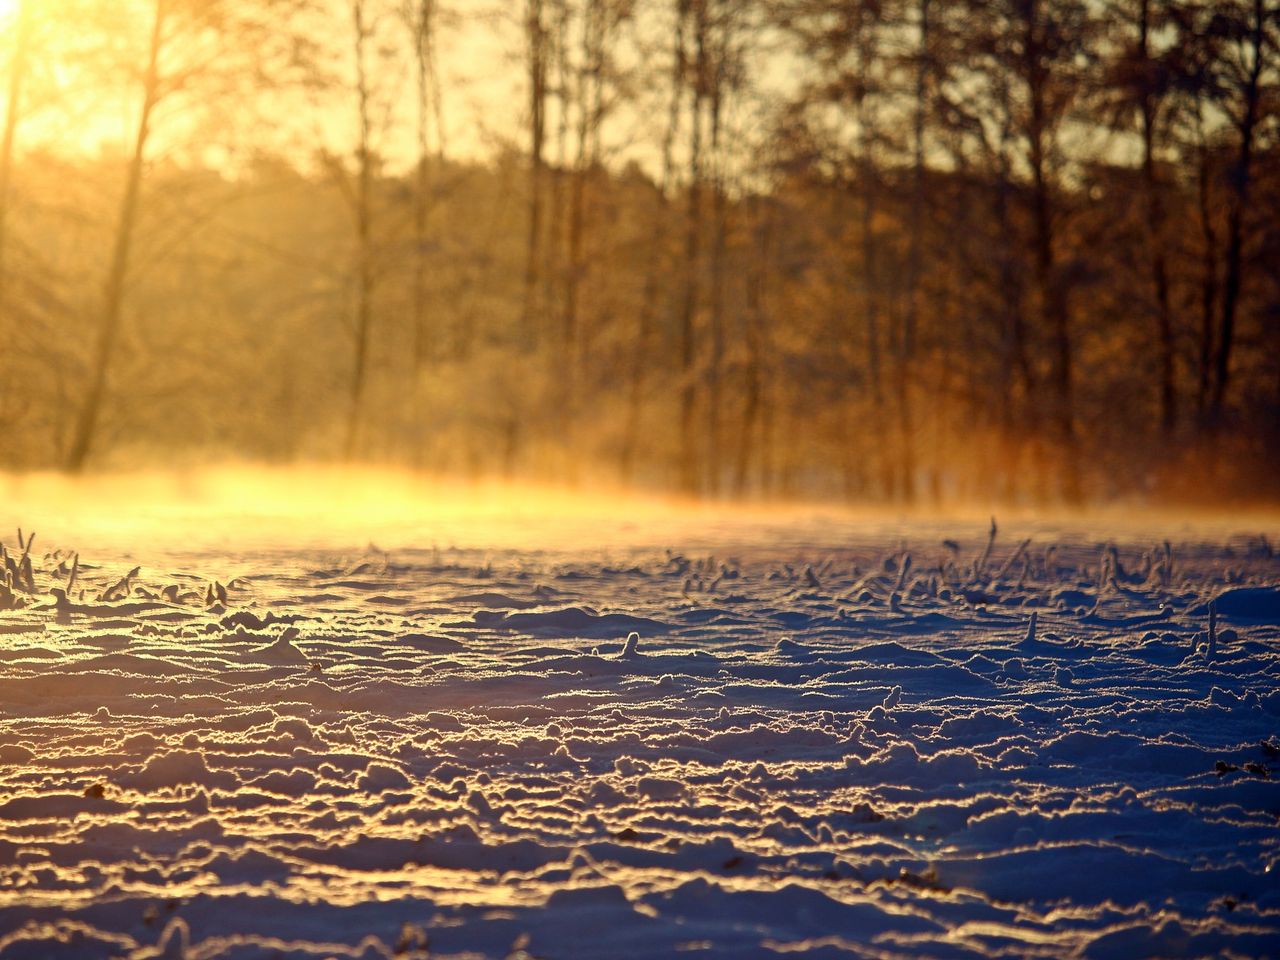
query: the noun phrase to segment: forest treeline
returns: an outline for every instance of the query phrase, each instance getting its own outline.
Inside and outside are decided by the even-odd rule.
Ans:
[[[848,0],[532,0],[491,8],[434,0],[19,0],[9,23],[0,186],[0,467],[26,469],[229,458],[404,464],[460,476],[503,475],[575,483],[607,480],[710,497],[822,497],[895,502],[1276,499],[1280,460],[1280,5],[1262,0]],[[455,150],[445,115],[476,108],[446,78],[453,49],[478,30],[503,40],[491,70],[521,102],[519,123]],[[89,89],[113,91],[127,107],[128,138],[90,151],[58,139],[84,122]],[[315,137],[275,134],[305,128],[311,110]]]

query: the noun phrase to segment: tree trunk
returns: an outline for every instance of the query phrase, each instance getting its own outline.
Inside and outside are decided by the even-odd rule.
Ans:
[[[668,195],[674,180],[674,146],[679,127],[687,63],[685,32],[685,10],[681,0],[677,13],[672,54],[671,97],[667,125],[661,146],[662,172],[649,238],[648,261],[640,308],[637,314],[636,338],[630,365],[627,409],[620,460],[621,475],[626,481],[633,477],[639,436],[648,348],[660,290],[660,270],[668,209]]]
[[[881,363],[879,320],[880,294],[874,221],[877,207],[877,178],[872,151],[872,118],[867,91],[867,64],[871,46],[864,35],[860,52],[861,94],[858,110],[860,133],[859,185],[862,193],[861,221],[862,281],[861,285],[868,373],[871,388],[872,414],[871,432],[879,467],[880,495],[887,499],[893,496],[892,462],[886,449],[887,440],[884,413],[885,404]],[[845,481],[846,497],[861,488],[861,481],[848,474]],[[861,464],[856,458],[850,459],[851,450],[846,449],[846,464],[860,472]]]
[[[75,425],[66,463],[69,472],[82,471],[92,449],[106,389],[106,380],[121,326],[127,277],[138,210],[142,176],[154,108],[159,98],[159,60],[164,38],[164,28],[169,10],[168,0],[156,0],[148,51],[148,61],[143,80],[143,99],[118,220],[114,246],[104,290],[103,309],[94,351],[90,382]]]
[[[749,487],[749,472],[752,447],[761,419],[765,318],[765,284],[769,266],[772,209],[767,200],[757,198],[751,203],[756,212],[753,225],[755,240],[746,288],[746,313],[744,319],[744,337],[747,354],[744,376],[744,392],[743,409],[734,468],[734,489],[737,497],[745,497]],[[764,213],[759,212],[761,206],[765,207]]]
[[[421,372],[436,351],[436,337],[427,330],[427,225],[429,210],[430,173],[428,163],[430,153],[429,136],[432,114],[436,115],[438,144],[442,142],[439,126],[439,92],[434,69],[435,0],[422,0],[415,16],[415,58],[417,90],[417,107],[416,125],[418,162],[413,214],[415,248],[414,261],[412,317],[414,336],[414,371]]]
[[[557,106],[554,161],[551,165],[548,237],[543,265],[544,287],[542,292],[544,312],[548,322],[559,321],[560,327],[549,331],[551,344],[561,352],[551,354],[559,377],[563,378],[566,338],[564,334],[560,299],[565,282],[566,260],[565,254],[567,214],[565,192],[568,169],[569,118],[573,108],[573,100],[570,88],[569,38],[571,12],[568,0],[553,0],[555,27],[553,53],[555,77],[552,89]],[[562,397],[560,403],[561,429],[568,427],[567,398]]]
[[[1072,346],[1069,327],[1069,312],[1063,283],[1058,274],[1055,251],[1055,225],[1056,213],[1049,169],[1047,112],[1048,78],[1037,1],[1029,2],[1025,32],[1025,80],[1030,103],[1028,134],[1030,163],[1033,183],[1036,279],[1042,314],[1051,335],[1053,346],[1054,421],[1062,457],[1062,495],[1068,503],[1078,503],[1081,497],[1078,458],[1078,446],[1074,423],[1074,386]]]
[[[356,280],[355,353],[346,436],[344,448],[347,459],[354,459],[359,450],[361,418],[368,373],[368,358],[372,329],[372,299],[374,291],[373,259],[371,247],[372,225],[372,124],[369,82],[366,59],[367,33],[364,15],[364,0],[355,0],[352,5],[357,79],[357,96],[359,131],[357,183],[355,216],[357,233],[356,264]]]
[[[1158,106],[1147,76],[1151,63],[1149,47],[1150,21],[1150,0],[1141,0],[1139,11],[1139,54],[1144,72],[1143,86],[1140,106],[1142,125],[1143,157],[1142,162],[1148,247],[1150,255],[1150,266],[1156,310],[1156,335],[1160,374],[1159,404],[1161,428],[1166,439],[1170,438],[1176,425],[1177,409],[1175,374],[1175,348],[1164,230],[1164,196],[1155,161],[1155,146]]]
[[[720,489],[722,438],[722,375],[724,348],[725,263],[727,242],[727,206],[725,193],[723,148],[721,131],[725,80],[725,62],[728,55],[729,27],[726,15],[720,26],[720,35],[715,63],[711,70],[710,113],[710,148],[713,168],[711,188],[713,192],[712,227],[713,233],[710,257],[709,300],[709,351],[707,383],[707,405],[708,435],[706,472],[709,493],[714,496]]]
[[[543,208],[546,84],[547,69],[543,17],[543,0],[527,0],[527,34],[529,61],[530,135],[529,212],[521,328],[526,346],[532,346],[538,339],[537,301],[539,293]]]
[[[582,334],[579,315],[580,295],[584,271],[583,250],[586,239],[586,191],[587,181],[597,161],[598,130],[602,121],[604,24],[604,12],[601,8],[602,0],[588,0],[583,15],[582,62],[577,75],[578,113],[576,135],[577,142],[570,201],[568,236],[568,260],[565,281],[563,330],[569,355],[567,359],[575,371],[579,365]]]
[[[702,227],[702,117],[706,90],[705,81],[707,65],[706,32],[706,0],[690,0],[694,13],[694,37],[696,52],[694,92],[691,108],[692,122],[690,140],[688,203],[686,222],[683,294],[679,318],[680,344],[680,486],[684,493],[693,494],[698,491],[698,461],[694,423],[696,396],[696,343],[695,320],[699,292],[700,250]]]
[[[31,11],[34,0],[19,0],[7,100],[6,116],[0,150],[0,332],[4,329],[8,304],[9,288],[5,259],[7,253],[8,223],[13,156],[16,131],[20,115],[22,96],[22,87],[26,77],[30,32]]]
[[[906,309],[899,344],[896,387],[899,428],[899,488],[903,502],[912,503],[916,498],[915,479],[916,466],[914,453],[915,431],[911,392],[911,380],[921,288],[923,249],[923,208],[925,196],[925,132],[929,73],[930,13],[930,0],[918,0],[918,43],[915,84],[915,105],[913,121],[913,177],[910,207],[910,231],[907,270]]]
[[[1250,195],[1255,134],[1260,102],[1260,83],[1264,54],[1266,10],[1264,0],[1254,0],[1250,39],[1253,56],[1244,91],[1243,114],[1239,121],[1240,141],[1238,156],[1230,182],[1235,197],[1228,213],[1228,243],[1222,305],[1211,409],[1211,419],[1216,426],[1221,422],[1231,372],[1230,365],[1238,303],[1243,283],[1244,267],[1243,261],[1244,221],[1247,214]]]
[[[995,197],[997,227],[1001,245],[1000,282],[1003,312],[1004,368],[1003,372],[1004,402],[1000,415],[1006,439],[1011,441],[1014,431],[1034,426],[1034,420],[1038,381],[1030,361],[1025,315],[1025,289],[1016,258],[1013,217],[1011,210],[1012,178],[1011,137],[1012,111],[1007,84],[1002,86],[1002,126]],[[1021,407],[1027,412],[1024,417],[1013,400],[1014,376],[1021,381],[1023,392]]]
[[[1214,324],[1218,298],[1217,232],[1213,220],[1212,163],[1199,102],[1196,113],[1197,129],[1197,185],[1198,217],[1202,247],[1200,291],[1201,320],[1198,365],[1197,411],[1202,425],[1206,422],[1213,381],[1213,359],[1215,351],[1215,333]]]

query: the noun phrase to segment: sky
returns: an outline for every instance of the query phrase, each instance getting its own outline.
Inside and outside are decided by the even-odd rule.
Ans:
[[[90,0],[86,20],[83,0],[30,0],[38,25],[31,48],[17,144],[19,152],[42,149],[60,153],[121,153],[133,139],[142,93],[136,79],[146,61],[144,49],[152,6],[147,0]],[[350,149],[356,125],[355,94],[342,83],[352,72],[350,17],[345,0],[333,0],[329,14],[316,18],[308,38],[322,49],[319,60],[334,82],[330,88],[256,93],[252,104],[241,97],[225,99],[198,88],[159,107],[155,132],[160,155],[195,151],[216,162],[265,147],[304,157],[321,147],[337,152]],[[465,0],[455,3],[443,21],[439,44],[440,76],[444,92],[445,143],[453,156],[470,159],[488,154],[495,136],[511,137],[519,131],[524,102],[519,33],[507,5]],[[405,164],[413,150],[414,77],[403,46],[405,29],[389,9],[376,20],[376,46],[402,45],[393,57],[374,57],[375,94],[380,115],[379,148],[393,166]],[[0,54],[6,89],[14,46],[19,0],[0,0]],[[193,138],[191,124],[197,117],[214,118],[219,135],[214,145],[204,133]],[[194,148],[191,139],[204,141],[204,148]]]
[[[132,141],[141,104],[140,75],[153,5],[150,0],[29,0],[46,31],[34,41],[16,145],[19,154],[36,150],[120,157]],[[324,0],[330,6],[313,19],[305,33],[321,52],[317,59],[332,82],[322,88],[293,84],[283,90],[226,96],[210,95],[207,84],[160,105],[151,143],[151,158],[205,163],[231,171],[264,149],[306,166],[321,149],[337,155],[352,156],[358,122],[349,0]],[[487,160],[508,146],[526,147],[527,97],[523,4],[488,0],[454,0],[441,6],[438,48],[445,153],[454,160]],[[619,28],[615,54],[630,86],[607,121],[603,144],[607,161],[619,166],[632,159],[656,177],[670,94],[661,80],[669,74],[670,29],[664,4],[641,4],[637,20]],[[370,49],[375,149],[392,171],[409,168],[416,153],[416,80],[407,31],[394,2],[380,2]],[[797,84],[800,64],[775,50],[757,55],[750,74],[763,99]],[[728,135],[746,144],[763,125],[760,101],[737,98],[725,117]],[[19,0],[0,0],[0,23],[4,23],[0,61],[7,77]],[[558,120],[552,106],[548,124],[548,158],[555,162]],[[110,67],[102,68],[104,46]]]

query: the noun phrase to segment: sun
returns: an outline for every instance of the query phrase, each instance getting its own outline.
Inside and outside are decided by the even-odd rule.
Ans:
[[[35,0],[0,0],[0,29],[9,32],[17,21],[18,15],[24,5],[30,7],[34,5]]]

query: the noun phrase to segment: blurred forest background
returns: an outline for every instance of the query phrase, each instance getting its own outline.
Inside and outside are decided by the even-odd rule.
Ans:
[[[347,461],[409,465],[450,475],[617,482],[708,497],[819,497],[926,503],[995,498],[1016,502],[1272,500],[1280,494],[1280,5],[1270,0],[475,0],[0,0],[4,124],[0,150],[0,469],[90,468],[141,463]]]

